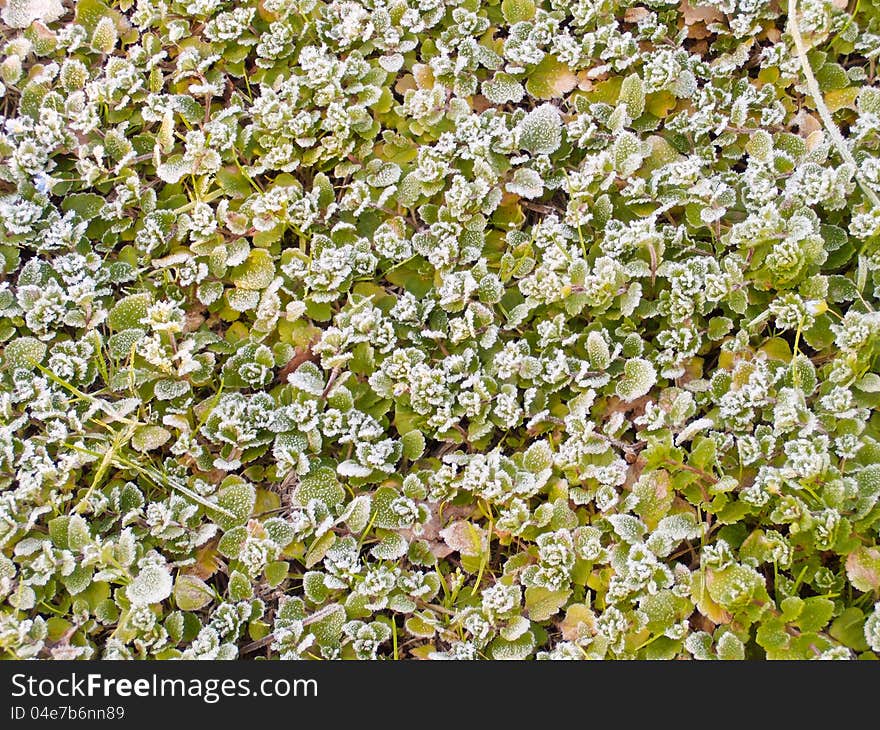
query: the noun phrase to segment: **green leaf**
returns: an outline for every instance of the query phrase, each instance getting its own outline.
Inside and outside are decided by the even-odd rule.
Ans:
[[[147,293],[138,293],[126,297],[117,302],[110,311],[107,322],[111,330],[117,331],[137,328],[146,317],[148,308],[152,301],[152,297]]]
[[[631,358],[625,362],[623,376],[616,386],[617,395],[623,400],[630,402],[636,400],[649,392],[656,382],[657,378],[656,370],[651,362],[642,358]]]
[[[424,436],[419,430],[412,430],[402,436],[403,457],[410,461],[414,461],[421,457],[425,450],[426,444]]]
[[[269,563],[266,567],[264,572],[268,586],[274,588],[278,586],[288,577],[289,569],[289,565],[286,561],[278,560]]]
[[[236,287],[247,290],[262,290],[270,285],[275,275],[275,266],[273,258],[268,250],[260,248],[254,248],[250,253],[245,262],[233,268],[230,273],[232,282]]]
[[[159,448],[166,443],[171,437],[171,433],[166,429],[161,426],[155,425],[138,426],[131,437],[131,445],[135,450],[145,453]]]
[[[527,92],[536,99],[549,99],[560,98],[572,90],[578,82],[575,75],[568,66],[561,62],[549,53],[543,60],[530,71],[526,85]]]
[[[204,581],[195,575],[179,574],[175,583],[173,594],[176,604],[182,611],[197,611],[213,601],[213,591]]]
[[[321,467],[304,477],[294,491],[292,497],[292,501],[295,506],[305,507],[313,498],[323,502],[329,508],[333,508],[344,500],[345,492],[334,471],[328,467]]]
[[[313,542],[305,556],[304,562],[305,568],[312,568],[323,559],[327,552],[336,540],[336,535],[332,532],[328,532]]]
[[[858,590],[866,592],[880,590],[880,548],[863,546],[849,554],[846,560],[846,574],[851,584]]]
[[[646,100],[644,86],[641,77],[637,74],[631,74],[623,80],[618,99],[618,103],[625,103],[630,117],[634,119],[641,117],[645,110],[645,102]]]
[[[225,530],[229,530],[238,525],[243,525],[251,515],[256,501],[256,491],[253,485],[240,477],[233,475],[225,477],[219,488],[216,497],[216,503],[226,512],[212,511],[212,519]]]
[[[31,369],[37,364],[42,364],[47,351],[47,345],[33,337],[26,336],[15,339],[9,342],[4,349],[3,357],[5,366],[10,369],[22,368]]]
[[[565,605],[572,591],[564,590],[552,591],[540,586],[532,586],[525,589],[525,604],[529,617],[533,621],[539,622],[547,620],[556,614]]]
[[[80,193],[65,196],[60,204],[63,211],[74,211],[84,220],[89,221],[97,216],[106,203],[105,199],[101,196],[93,193]]]
[[[845,609],[833,622],[828,632],[830,636],[839,641],[844,645],[858,652],[867,651],[869,647],[865,637],[864,627],[865,621],[865,616],[862,610],[857,607],[852,606]]]
[[[503,0],[501,4],[501,8],[504,19],[512,25],[518,22],[531,20],[534,16],[536,7],[533,0]]]

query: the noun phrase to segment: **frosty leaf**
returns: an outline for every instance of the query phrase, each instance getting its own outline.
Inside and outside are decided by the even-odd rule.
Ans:
[[[102,53],[110,53],[115,46],[118,39],[117,29],[112,18],[108,16],[104,16],[98,22],[93,32],[90,45],[96,50]]]
[[[734,610],[747,606],[763,584],[760,574],[747,566],[735,564],[720,570],[710,570],[707,574],[707,587],[710,597],[725,609]]]
[[[333,508],[345,498],[345,491],[339,482],[333,470],[322,466],[302,479],[292,495],[292,500],[295,505],[305,507],[311,500],[316,499],[322,502],[329,508]]]
[[[230,272],[233,284],[240,288],[248,290],[262,290],[269,286],[275,276],[275,266],[271,255],[266,249],[254,248],[250,253],[245,262],[234,268]]]
[[[694,516],[690,512],[686,512],[668,516],[661,519],[657,526],[655,531],[669,537],[673,542],[678,543],[687,540],[697,539],[701,533],[701,527]]]
[[[400,497],[400,493],[392,487],[386,486],[381,486],[376,491],[372,497],[373,514],[372,519],[373,524],[377,527],[385,529],[395,529],[400,527],[400,515],[394,510],[393,506],[396,500]]]
[[[288,546],[296,537],[296,532],[289,522],[279,517],[266,519],[263,523],[264,528],[269,536],[279,547],[284,548]],[[258,501],[257,508],[258,512],[268,511],[275,508],[264,508]],[[259,495],[263,494],[265,490],[260,490]]]
[[[406,554],[408,547],[407,541],[401,535],[391,532],[383,536],[381,540],[371,548],[370,553],[372,556],[380,560],[396,560]]]
[[[293,372],[289,374],[287,378],[288,383],[300,390],[311,395],[321,396],[325,387],[323,372],[313,363],[309,362],[305,362]]]
[[[553,104],[545,103],[530,111],[518,124],[520,146],[532,154],[550,154],[560,147],[562,136],[562,121],[558,110]]]
[[[625,401],[631,402],[647,394],[655,384],[657,379],[657,374],[652,362],[642,358],[631,358],[625,362],[623,375],[617,384],[616,389],[617,395]]]
[[[62,580],[67,591],[72,595],[80,594],[88,588],[92,581],[94,574],[94,568],[78,565],[69,575],[64,576]]]
[[[248,536],[246,528],[241,524],[226,531],[220,539],[217,546],[217,550],[226,557],[231,558],[237,558]]]
[[[598,332],[593,331],[588,334],[586,346],[591,367],[595,370],[600,371],[604,371],[610,363],[611,358],[609,348],[607,342]]]
[[[67,524],[66,546],[73,551],[80,551],[86,546],[92,543],[92,536],[87,522],[81,515],[73,514],[70,518]]]
[[[506,185],[506,189],[510,192],[527,199],[531,199],[539,197],[544,193],[544,182],[539,173],[533,170],[526,168],[519,168],[514,173],[513,177]]]
[[[317,571],[307,571],[303,577],[303,590],[307,599],[313,603],[320,604],[324,602],[329,594],[329,592],[324,582],[323,572]]]
[[[508,622],[499,632],[502,638],[509,641],[515,641],[524,635],[531,627],[531,621],[524,616],[513,616]],[[534,620],[538,620],[532,616],[530,617]]]
[[[382,67],[382,68],[390,73],[394,73],[400,70],[404,62],[404,56],[399,53],[394,53],[379,57],[379,63]]]
[[[245,601],[252,597],[253,593],[253,587],[248,577],[239,571],[233,571],[231,575],[227,588],[228,597],[233,601]]]
[[[34,20],[38,20],[44,23],[51,23],[64,15],[66,11],[61,0],[8,0],[0,13],[0,19],[11,28],[23,29],[29,27]]]
[[[535,645],[535,639],[532,632],[527,632],[515,640],[511,641],[501,638],[495,639],[490,646],[491,657],[496,660],[520,660],[526,658],[534,651]]]
[[[640,141],[634,134],[628,131],[624,131],[618,137],[613,147],[614,161],[615,168],[622,177],[630,176],[638,170],[651,151],[648,143]]]
[[[149,425],[147,426],[141,426],[137,428],[131,438],[131,446],[136,450],[145,453],[159,448],[166,443],[171,437],[171,433],[166,429],[157,425]]]
[[[873,373],[867,373],[854,383],[855,387],[865,392],[875,393],[880,392],[880,375]]]
[[[371,512],[371,498],[367,495],[358,495],[346,505],[345,510],[339,515],[339,520],[345,523],[350,530],[354,533],[359,533],[363,531],[368,524]]]
[[[745,651],[744,644],[736,635],[731,632],[726,632],[717,640],[716,648],[719,660],[743,660],[745,657]]]
[[[370,468],[362,465],[356,461],[352,460],[347,460],[340,463],[337,468],[337,472],[342,476],[364,478],[369,476],[374,471]]]
[[[858,98],[858,108],[860,112],[867,114],[880,114],[880,89],[869,86],[865,86],[860,90]]]
[[[154,386],[154,393],[157,399],[162,400],[170,400],[182,396],[190,391],[190,384],[185,381],[179,381],[167,379],[156,382]]]
[[[327,644],[338,643],[346,617],[345,609],[340,604],[330,604],[314,614],[307,619],[310,630],[320,642]]]
[[[3,354],[5,366],[10,369],[21,368],[31,369],[36,364],[42,364],[47,351],[47,345],[33,337],[20,337],[6,344]]]
[[[747,152],[757,160],[764,162],[770,162],[773,149],[773,141],[771,135],[764,130],[756,130],[750,137],[746,145]]]
[[[219,507],[223,508],[224,512],[215,512],[212,517],[225,531],[237,525],[244,524],[252,512],[256,501],[256,490],[252,484],[237,476],[231,475],[225,478],[218,489],[216,500]]]
[[[192,165],[185,161],[184,156],[178,154],[170,157],[158,166],[156,173],[163,182],[170,184],[176,184],[185,176],[192,173]]]
[[[868,514],[880,497],[880,465],[876,464],[870,464],[856,473],[855,477],[858,490],[857,507],[855,516],[858,520]]]
[[[142,293],[131,295],[122,299],[115,304],[108,315],[108,323],[111,329],[118,331],[141,327],[141,322],[147,315],[147,311],[152,299],[149,294]]]
[[[626,104],[629,116],[633,119],[638,119],[644,113],[645,107],[645,93],[643,84],[641,78],[638,74],[629,74],[623,81],[618,99],[619,102]]]
[[[710,660],[714,658],[712,651],[712,638],[707,632],[699,631],[689,635],[685,641],[685,646],[688,652],[692,654],[695,659],[700,660]]]
[[[612,525],[616,534],[623,540],[630,543],[634,543],[640,541],[646,530],[645,525],[638,519],[630,515],[622,514],[612,515],[607,518]]]
[[[501,7],[502,13],[505,20],[512,25],[519,22],[531,20],[534,16],[535,12],[535,3],[531,0],[502,0]]]
[[[494,104],[517,103],[521,101],[525,95],[525,91],[521,83],[512,76],[503,72],[496,72],[493,78],[485,80],[482,84],[481,89],[483,94],[488,100]]]
[[[538,473],[552,466],[553,456],[549,446],[546,441],[538,441],[530,446],[525,452],[523,456],[523,465],[531,472]]]
[[[133,606],[142,606],[161,602],[170,596],[172,591],[172,581],[171,576],[167,569],[153,565],[146,565],[126,588],[126,594]]]

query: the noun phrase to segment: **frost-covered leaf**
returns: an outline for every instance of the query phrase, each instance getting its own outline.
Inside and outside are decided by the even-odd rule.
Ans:
[[[157,449],[166,443],[171,437],[171,433],[166,429],[157,425],[148,425],[139,427],[135,430],[131,438],[131,446],[136,450],[142,452],[148,452]]]
[[[522,148],[533,154],[550,154],[560,147],[562,136],[562,121],[558,108],[552,104],[545,103],[530,111],[519,123],[518,127],[520,144]]]
[[[61,0],[7,0],[0,14],[0,18],[8,26],[19,29],[28,27],[33,21],[38,20],[44,23],[50,23],[56,21],[67,12]]]
[[[647,394],[655,384],[657,380],[657,373],[653,363],[643,358],[631,358],[625,362],[623,375],[617,384],[616,389],[617,395],[625,401],[633,401]]]
[[[172,589],[172,577],[166,568],[150,564],[143,568],[126,588],[126,595],[133,606],[142,606],[157,603],[163,601],[171,595]]]

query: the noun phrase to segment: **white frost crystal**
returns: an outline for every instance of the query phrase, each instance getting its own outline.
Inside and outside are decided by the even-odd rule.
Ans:
[[[56,20],[66,13],[61,0],[7,0],[6,6],[0,12],[0,18],[7,25],[13,28],[27,28],[35,19],[48,23]]]
[[[647,394],[657,381],[657,373],[652,363],[642,358],[632,358],[625,363],[623,377],[617,385],[617,395],[625,401],[633,401]]]
[[[518,124],[520,146],[533,154],[550,154],[559,148],[562,138],[562,120],[558,109],[550,103],[545,103],[531,111]]]
[[[134,606],[148,605],[165,600],[172,592],[172,579],[167,569],[151,564],[144,567],[126,589],[126,595]]]

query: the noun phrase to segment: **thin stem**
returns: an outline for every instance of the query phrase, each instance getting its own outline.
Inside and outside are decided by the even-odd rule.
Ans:
[[[825,128],[828,133],[835,148],[843,161],[853,167],[856,179],[865,196],[870,202],[874,208],[880,208],[880,199],[870,187],[860,173],[858,164],[832,117],[831,113],[826,104],[820,88],[807,57],[808,50],[805,44],[799,28],[797,16],[797,0],[788,0],[789,31],[792,37],[800,64],[805,78],[807,87],[815,102],[817,110]]]

